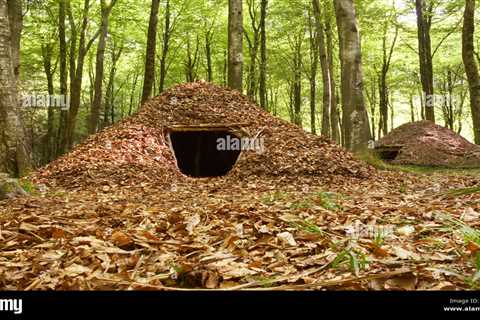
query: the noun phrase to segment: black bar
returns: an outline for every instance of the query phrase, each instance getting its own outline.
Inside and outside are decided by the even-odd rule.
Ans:
[[[307,317],[311,319],[323,318],[328,315],[343,317],[349,315],[356,317],[377,316],[388,318],[399,315],[417,317],[421,315],[429,316],[440,315],[455,317],[461,316],[476,317],[480,316],[480,292],[440,292],[436,291],[410,292],[344,292],[289,292],[243,291],[232,292],[218,291],[188,291],[180,292],[136,291],[108,292],[103,291],[91,292],[0,292],[0,299],[22,299],[22,314],[16,315],[10,311],[0,311],[0,319],[9,318],[19,318],[51,319],[55,317],[69,318],[73,316],[90,317],[94,316],[121,317],[135,317],[131,319],[169,319],[171,315],[184,316],[191,313],[195,318],[202,317],[230,319],[231,315],[237,317],[256,318],[263,315],[269,319],[278,315],[284,316]],[[448,311],[444,308],[463,308],[463,310]]]

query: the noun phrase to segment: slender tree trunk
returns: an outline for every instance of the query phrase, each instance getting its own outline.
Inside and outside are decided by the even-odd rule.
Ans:
[[[228,32],[228,86],[241,92],[243,85],[242,75],[243,73],[243,19],[242,0],[229,0]]]
[[[292,88],[292,99],[293,107],[294,123],[301,127],[302,127],[302,115],[301,111],[302,103],[301,99],[302,81],[302,57],[301,48],[303,40],[303,30],[302,33],[296,36],[295,39],[294,49],[293,56],[294,78]]]
[[[161,56],[160,61],[160,78],[159,89],[160,93],[164,91],[165,87],[165,81],[167,73],[167,58],[169,50],[170,41],[171,33],[172,33],[171,22],[170,0],[166,0],[166,5],[164,17],[165,22],[163,36],[163,44]]]
[[[416,0],[417,27],[418,37],[419,56],[421,81],[423,91],[426,96],[426,101],[429,101],[425,105],[425,118],[435,123],[434,105],[434,101],[433,97],[434,93],[433,78],[433,70],[431,46],[430,32],[432,17],[432,3],[429,4],[428,8],[425,8],[426,0]]]
[[[200,45],[199,42],[199,38],[197,34],[196,36],[195,49],[192,53],[190,38],[188,35],[187,48],[187,52],[186,59],[184,65],[185,74],[187,83],[188,82],[194,82],[197,78],[197,70],[196,72]]]
[[[340,142],[340,143],[344,148],[345,144],[344,125],[343,120],[343,116],[344,112],[343,107],[341,103],[341,94],[339,90],[341,89],[337,88],[336,91],[337,103],[337,107],[339,118],[338,116],[339,122]],[[340,72],[341,74],[341,69]]]
[[[59,38],[59,43],[60,85],[60,93],[65,99],[66,97],[68,88],[67,85],[67,54],[66,31],[66,27],[65,23],[66,15],[66,0],[59,0],[59,18],[58,22]],[[60,113],[58,131],[57,135],[58,139],[57,144],[57,156],[64,153],[65,151],[63,147],[62,141],[65,136],[67,116],[68,112],[62,109]]]
[[[467,92],[467,90],[462,90],[461,94],[460,95],[460,103],[457,107],[456,113],[457,123],[457,131],[455,131],[459,134],[461,133],[463,121],[463,109],[466,98]],[[463,88],[463,81],[464,82],[462,78],[460,81],[460,87]]]
[[[323,104],[322,117],[322,126],[321,133],[323,136],[330,137],[331,136],[330,123],[330,114],[331,110],[330,106],[331,102],[330,72],[325,41],[324,26],[322,22],[322,16],[318,0],[312,0],[313,9],[316,23],[316,29],[318,37],[319,58],[322,72],[323,93],[322,100]]]
[[[413,96],[411,93],[409,96],[410,110],[411,122],[415,122],[415,110]]]
[[[310,100],[310,122],[311,132],[316,135],[316,77],[318,66],[318,62],[319,58],[318,53],[319,46],[318,35],[318,30],[313,26],[312,19],[309,11],[309,18],[310,52]],[[316,14],[315,9],[313,14]]]
[[[159,0],[152,0],[149,22],[148,32],[147,37],[147,44],[145,62],[145,68],[143,88],[142,95],[141,103],[143,104],[151,95],[155,76],[155,56],[156,46],[157,26],[158,22]]]
[[[295,121],[294,101],[294,87],[293,82],[289,82],[288,87],[289,98],[288,101],[288,109],[289,113],[290,121],[291,122],[295,123],[296,119]]]
[[[266,41],[267,43],[266,34],[266,20],[267,12],[268,0],[261,0],[260,26],[260,54],[259,87],[259,93],[260,105],[262,109],[266,110],[268,109],[267,102],[268,101],[266,85],[267,77],[267,52]]]
[[[213,74],[212,57],[212,53],[213,31],[213,27],[210,29],[208,29],[205,35],[205,50],[207,66],[207,81],[209,82],[213,82]]]
[[[73,145],[76,125],[76,120],[81,102],[82,83],[83,75],[83,69],[85,58],[91,46],[100,33],[98,32],[87,42],[86,37],[86,33],[88,25],[88,17],[90,5],[89,0],[85,0],[84,4],[81,29],[80,30],[80,34],[76,66],[71,64],[70,103],[70,108],[68,114],[66,129],[66,149],[70,150]],[[74,25],[70,4],[68,9],[69,13],[69,18],[71,22],[71,25]],[[72,35],[71,45],[75,46],[74,42],[77,37]],[[74,62],[74,55],[70,57]]]
[[[77,27],[73,16],[71,2],[70,0],[65,0],[65,8],[69,23],[70,31],[70,37],[69,41],[70,45],[69,50],[69,84],[70,106],[65,118],[64,127],[61,138],[60,152],[63,154],[69,149],[69,138],[70,126],[72,107],[74,104],[72,100],[72,93],[75,89],[74,87],[76,80],[76,61],[75,59],[77,55]]]
[[[278,102],[278,89],[274,92],[273,88],[270,88],[270,102],[267,103],[267,105],[271,106],[270,109],[274,116],[277,116],[278,114],[277,110]]]
[[[447,114],[446,121],[446,127],[451,128],[449,129],[454,130],[454,108],[452,99],[453,99],[454,82],[452,78],[452,71],[449,67],[446,74],[445,93],[444,92],[445,96],[444,102],[445,100]]]
[[[325,17],[325,24],[327,44],[327,54],[329,70],[330,92],[331,92],[330,99],[330,108],[331,116],[330,114],[331,126],[331,137],[334,142],[341,143],[341,138],[339,128],[339,112],[337,106],[337,96],[335,75],[334,68],[333,40],[331,24],[331,16],[330,12],[326,12]]]
[[[104,105],[103,129],[109,125],[114,123],[115,115],[115,105],[114,88],[116,71],[117,63],[122,53],[123,49],[123,45],[119,47],[118,52],[116,51],[116,47],[114,42],[112,49],[111,56],[111,65],[108,80]]]
[[[93,102],[91,107],[91,111],[89,127],[89,133],[92,134],[96,132],[98,127],[100,112],[101,105],[102,101],[102,89],[104,74],[104,58],[108,32],[109,16],[113,7],[115,4],[116,0],[112,0],[108,6],[105,1],[106,0],[101,0],[101,14],[100,31],[100,35],[97,48],[96,59],[94,90]]]
[[[475,0],[466,0],[464,15],[464,20],[462,34],[462,57],[467,77],[470,94],[470,102],[474,133],[475,143],[480,145],[480,77],[477,63],[475,59],[474,52],[475,10]]]
[[[0,114],[1,126],[0,137],[2,145],[1,148],[3,152],[1,153],[2,161],[6,171],[16,176],[22,176],[28,173],[32,167],[32,161],[25,140],[25,133],[18,99],[17,98],[17,78],[15,73],[15,69],[19,64],[16,55],[20,51],[16,48],[17,42],[12,37],[12,33],[10,29],[10,24],[9,13],[13,13],[7,6],[7,0],[0,0],[0,103]],[[21,5],[15,8],[19,9],[21,14]]]
[[[48,105],[47,118],[47,133],[45,137],[45,143],[44,148],[43,161],[46,163],[52,160],[54,153],[54,112],[52,106]],[[51,64],[52,57],[53,45],[49,43],[47,44],[42,44],[41,49],[43,65],[47,81],[47,90],[49,95],[52,96],[54,95],[54,86],[53,82],[54,71]]]
[[[370,121],[371,127],[372,139],[375,140],[376,130],[375,122],[376,106],[376,77],[373,77],[371,81],[370,90],[366,89],[365,91],[368,101],[370,108]]]
[[[380,72],[379,79],[380,110],[382,122],[381,130],[382,128],[383,135],[387,135],[388,131],[388,106],[389,102],[388,97],[388,92],[387,79],[391,61],[392,55],[394,50],[398,35],[398,28],[399,27],[395,26],[395,32],[393,40],[388,49],[387,46],[388,22],[386,22],[383,29],[382,46],[382,68]]]
[[[131,116],[133,112],[134,101],[135,99],[135,95],[139,74],[135,72],[133,78],[133,82],[131,87],[131,91],[129,103],[128,116]]]
[[[342,103],[343,107],[343,122],[345,142],[345,147],[355,152],[361,151],[367,148],[369,139],[371,138],[368,116],[365,106],[363,92],[363,81],[360,40],[353,0],[334,0],[337,20],[340,46]]]
[[[395,116],[394,102],[393,98],[394,96],[392,91],[390,94],[389,102],[390,114],[390,127],[393,131],[394,127],[394,114]]]
[[[256,63],[257,61],[258,52],[260,45],[260,30],[259,23],[257,23],[257,14],[255,6],[255,0],[247,0],[249,10],[249,14],[251,22],[251,26],[253,31],[253,39],[250,38],[247,32],[245,35],[248,45],[250,59],[250,63],[248,68],[247,83],[247,95],[251,97],[254,101],[256,99],[257,85],[257,79],[256,75],[257,67]]]
[[[421,96],[420,103],[421,108],[420,112],[420,116],[421,120],[425,120],[425,96],[423,92],[421,87],[420,87],[418,88],[417,88],[420,98]]]
[[[223,73],[222,71],[223,79],[223,85],[226,86],[228,85],[228,55],[227,50],[224,51],[223,68]]]

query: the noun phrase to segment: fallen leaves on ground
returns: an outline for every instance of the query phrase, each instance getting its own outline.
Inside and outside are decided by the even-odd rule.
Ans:
[[[202,83],[194,83],[176,87],[149,101],[139,114],[97,134],[68,154],[35,173],[32,178],[48,187],[47,191],[28,197],[0,202],[0,286],[7,290],[186,290],[193,289],[250,290],[442,290],[478,288],[478,263],[480,195],[476,193],[448,196],[448,190],[478,186],[479,178],[445,174],[419,175],[377,170],[357,160],[351,155],[326,139],[309,134],[260,110],[239,93]],[[172,123],[186,124],[236,122],[251,121],[247,129],[253,134],[263,129],[266,137],[266,153],[244,152],[231,172],[224,177],[195,179],[180,174],[162,129]]]

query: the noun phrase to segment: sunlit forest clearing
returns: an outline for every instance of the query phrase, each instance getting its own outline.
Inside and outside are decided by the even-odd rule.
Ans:
[[[9,290],[371,290],[479,290],[480,284],[480,145],[479,9],[475,0],[165,0],[133,1],[111,0],[0,0],[0,289]]]

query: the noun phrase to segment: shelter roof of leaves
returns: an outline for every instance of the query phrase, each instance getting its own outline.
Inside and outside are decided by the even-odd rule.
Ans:
[[[327,181],[332,175],[364,178],[373,173],[373,168],[354,159],[352,155],[329,140],[306,132],[297,126],[275,117],[264,111],[248,98],[234,90],[199,81],[176,86],[166,91],[161,95],[147,101],[138,113],[93,136],[74,148],[71,152],[41,169],[35,176],[38,182],[74,188],[103,184],[107,178],[113,184],[129,184],[133,180],[140,182],[144,180],[168,184],[188,178],[179,168],[175,153],[168,138],[171,132],[179,129],[200,128],[215,130],[226,130],[237,136],[263,139],[263,153],[256,150],[246,150],[242,152],[227,175],[236,178],[247,178],[251,176],[315,176],[319,179]]]

